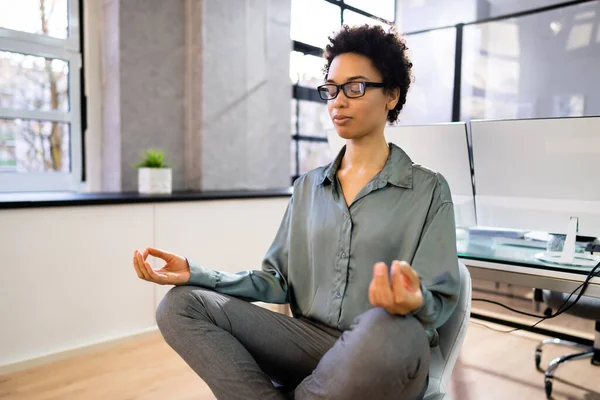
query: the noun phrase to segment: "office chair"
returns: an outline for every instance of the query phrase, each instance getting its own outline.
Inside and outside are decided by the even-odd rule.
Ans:
[[[536,348],[535,353],[535,364],[537,370],[544,373],[545,390],[547,398],[550,399],[553,387],[553,379],[556,371],[559,366],[569,361],[590,358],[592,366],[600,366],[600,299],[582,296],[578,302],[565,312],[581,318],[595,320],[595,340],[592,347],[556,338],[548,339],[543,340]],[[552,344],[565,346],[580,350],[580,352],[570,354],[558,357],[551,361],[545,370],[540,367],[542,354],[542,347],[548,344]],[[542,296],[543,302],[550,308],[556,310],[565,302],[569,295],[565,293],[547,290],[542,290]],[[573,298],[569,301],[572,302]]]
[[[443,326],[438,329],[439,337],[439,346],[432,349],[430,368],[429,384],[425,395],[424,400],[452,400],[447,391],[454,366],[460,353],[466,334],[470,318],[471,306],[472,284],[469,272],[465,265],[459,262],[459,267],[461,286],[461,290],[456,308],[450,319]]]

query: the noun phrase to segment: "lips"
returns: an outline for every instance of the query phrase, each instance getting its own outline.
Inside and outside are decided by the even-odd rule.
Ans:
[[[339,125],[343,125],[349,121],[351,120],[351,118],[343,115],[337,115],[333,117],[333,120],[334,124]]]

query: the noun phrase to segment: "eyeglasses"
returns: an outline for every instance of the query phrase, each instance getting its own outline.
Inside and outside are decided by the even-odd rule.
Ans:
[[[317,87],[320,97],[324,100],[331,100],[336,98],[340,92],[340,88],[343,90],[344,94],[347,98],[358,98],[364,96],[367,87],[373,87],[380,88],[384,87],[384,83],[364,82],[348,82],[342,85],[330,84],[325,84]]]

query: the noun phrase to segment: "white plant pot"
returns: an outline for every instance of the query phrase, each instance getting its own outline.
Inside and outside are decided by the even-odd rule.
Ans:
[[[170,194],[172,191],[172,168],[138,168],[138,189],[139,193],[150,194]]]

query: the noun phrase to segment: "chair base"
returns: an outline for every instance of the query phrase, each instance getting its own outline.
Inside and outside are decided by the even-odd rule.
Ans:
[[[535,354],[535,361],[536,369],[545,375],[544,379],[545,389],[547,399],[551,399],[551,397],[553,386],[553,379],[556,371],[560,365],[569,361],[590,358],[591,365],[600,366],[600,348],[596,348],[595,346],[588,346],[560,339],[545,339],[536,347]],[[549,344],[559,345],[582,350],[581,352],[558,357],[552,360],[545,370],[541,367],[542,347]]]

